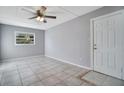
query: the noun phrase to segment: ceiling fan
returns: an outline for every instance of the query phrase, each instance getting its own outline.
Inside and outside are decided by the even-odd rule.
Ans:
[[[56,19],[56,16],[52,16],[48,15],[45,14],[47,9],[47,7],[43,6],[41,6],[40,9],[36,10],[36,12],[33,12],[26,9],[22,9],[28,12],[30,12],[34,14],[36,16],[34,16],[28,19],[36,19],[36,20],[44,23],[48,23],[47,22],[46,18]]]

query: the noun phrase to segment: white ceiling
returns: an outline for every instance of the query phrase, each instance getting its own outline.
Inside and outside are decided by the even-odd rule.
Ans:
[[[46,30],[57,25],[65,22],[68,21],[77,17],[85,14],[95,10],[99,8],[101,8],[101,6],[47,6],[47,10],[46,14],[49,15],[53,15],[57,16],[57,19],[47,19],[48,22],[46,23],[39,22],[34,19],[35,20],[31,20],[27,19],[31,17],[34,16],[32,13],[27,12],[21,9],[24,9],[22,8],[31,9],[29,10],[34,11],[38,9],[40,7],[32,6],[26,6],[28,7],[20,6],[1,6],[0,9],[0,23],[14,25],[26,27],[39,29]]]

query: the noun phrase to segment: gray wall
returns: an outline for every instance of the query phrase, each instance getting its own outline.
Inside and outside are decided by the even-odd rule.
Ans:
[[[95,11],[79,17],[77,18],[60,25],[56,26],[57,27],[52,28],[45,32],[45,55],[56,58],[63,60],[70,61],[72,63],[77,64],[83,66],[90,67],[90,19],[95,17],[99,16],[116,11],[124,8],[123,6],[108,6],[104,7]]]
[[[1,24],[0,26],[0,60],[1,58]]]
[[[34,29],[19,27],[15,26],[5,25],[1,24],[0,27],[0,41],[1,39],[0,44],[0,59],[13,58],[24,57],[28,56],[43,55],[44,53],[44,31]],[[14,35],[15,31],[30,32],[36,33],[35,34],[35,43],[37,44],[33,45],[27,45],[19,46],[15,46],[15,42],[14,41],[15,37]]]

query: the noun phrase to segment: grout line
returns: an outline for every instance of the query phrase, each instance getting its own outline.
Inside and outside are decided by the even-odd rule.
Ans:
[[[82,75],[81,74],[80,78],[82,81],[82,77],[83,77],[90,72],[92,71],[88,71],[86,72]]]
[[[39,80],[39,76],[38,78],[37,75],[33,72],[31,68],[29,64],[27,65],[29,69],[31,69],[31,71],[32,71],[35,77],[36,76]],[[33,83],[32,83],[28,85],[23,85],[24,86],[30,86],[30,85],[35,83],[36,82]],[[21,82],[22,80],[21,76],[20,74]],[[37,82],[39,81],[35,81]],[[21,83],[23,84],[23,82]],[[20,72],[19,71],[19,73],[20,73]],[[31,74],[31,76],[32,76],[32,75]],[[25,78],[26,78],[26,77],[25,76]],[[41,80],[40,79],[40,81],[41,81]]]
[[[21,84],[23,87],[23,84],[20,72],[17,65],[16,65],[18,73],[20,78]]]
[[[3,74],[3,70],[1,75],[0,82],[1,80],[0,85],[1,86],[2,86],[2,82]]]
[[[96,84],[87,80],[83,79],[81,79],[85,82],[91,84],[91,86],[96,86]],[[83,84],[83,83],[82,82],[82,84]]]
[[[56,73],[52,74],[50,76],[47,76],[48,79],[49,77],[53,76],[59,73],[64,72],[65,73],[68,74],[68,73],[64,72],[66,69],[68,69],[68,66],[73,66],[72,64],[64,63],[65,66],[65,69],[59,71],[56,71]],[[47,72],[47,71],[53,70],[53,69],[57,68],[58,66],[61,66],[61,65],[63,66],[63,64],[58,64],[60,62],[56,61],[55,62],[54,61],[49,63],[57,63],[57,65],[54,66],[52,68],[44,71],[43,71],[44,72],[46,71]],[[23,86],[23,82],[22,81],[21,75],[18,67],[16,63],[16,67],[20,78],[21,84]],[[30,65],[28,64],[28,66],[37,78],[40,79],[40,81],[42,82],[42,79],[39,78],[38,75],[31,69]],[[64,79],[64,80],[62,80],[58,78],[60,80],[60,83],[69,78],[74,77],[77,78],[74,76],[74,74],[69,75],[67,78]],[[74,66],[74,68],[81,68],[76,66]],[[35,82],[28,85],[34,84]],[[41,60],[40,62],[42,62]],[[75,74],[77,74],[75,73]],[[44,78],[44,79],[46,79]],[[39,63],[38,63],[39,64]],[[47,63],[46,64],[47,64]],[[40,66],[41,67],[41,66]],[[66,67],[67,66],[67,67]],[[78,71],[77,71],[78,72]],[[41,72],[42,73],[42,72]]]

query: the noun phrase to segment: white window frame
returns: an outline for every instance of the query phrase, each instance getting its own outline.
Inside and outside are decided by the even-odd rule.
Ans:
[[[15,35],[14,33],[15,39],[14,37],[15,46],[24,46],[35,45],[35,33],[28,32],[16,31],[15,30]],[[32,34],[34,37],[34,43],[32,44],[17,44],[16,42],[16,38],[17,33],[30,34]]]

